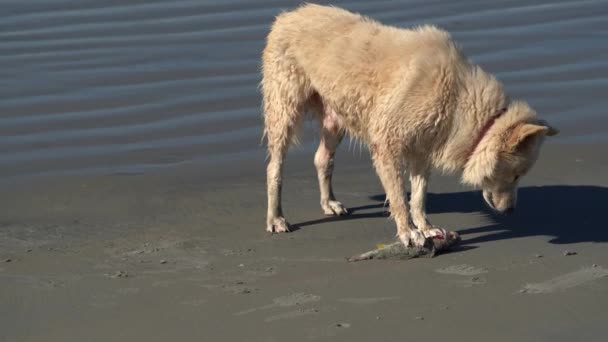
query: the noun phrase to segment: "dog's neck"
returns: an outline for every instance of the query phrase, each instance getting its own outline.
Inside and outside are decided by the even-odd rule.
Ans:
[[[479,179],[483,177],[478,166],[490,164],[492,157],[487,149],[482,150],[481,145],[487,145],[484,141],[491,139],[492,132],[499,123],[495,122],[501,117],[505,117],[503,108],[507,107],[510,102],[500,82],[477,66],[472,65],[459,75],[462,86],[456,97],[454,112],[449,135],[442,148],[438,152],[435,165],[449,173],[457,171],[463,171],[463,182],[475,185],[479,185]]]
[[[469,160],[475,151],[481,141],[492,127],[498,118],[504,114],[507,110],[507,108],[503,107],[492,116],[490,117],[477,135],[477,138],[473,142],[471,146],[467,157],[467,161]]]

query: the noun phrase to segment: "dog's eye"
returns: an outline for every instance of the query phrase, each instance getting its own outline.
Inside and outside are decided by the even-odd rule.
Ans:
[[[516,182],[520,177],[520,175],[516,175],[514,178],[513,182]]]

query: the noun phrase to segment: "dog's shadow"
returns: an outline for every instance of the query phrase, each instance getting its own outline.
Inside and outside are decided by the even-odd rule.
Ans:
[[[596,186],[560,186],[523,187],[519,189],[517,209],[512,215],[498,215],[484,205],[480,191],[449,193],[428,193],[426,206],[428,213],[471,212],[483,212],[494,220],[495,224],[474,228],[457,229],[463,238],[463,245],[477,244],[482,242],[533,236],[550,236],[549,242],[555,244],[566,244],[582,242],[608,242],[608,230],[604,223],[606,221],[604,215],[608,215],[608,188]],[[294,224],[294,229],[327,222],[387,216],[383,194],[369,197],[378,203],[350,208],[350,216],[331,217]],[[484,233],[483,235],[467,239],[467,234]],[[380,209],[382,211],[362,212],[370,209]]]

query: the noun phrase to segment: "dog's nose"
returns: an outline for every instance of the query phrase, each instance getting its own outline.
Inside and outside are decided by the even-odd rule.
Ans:
[[[507,208],[504,212],[504,213],[509,215],[514,213],[515,207],[511,207]]]

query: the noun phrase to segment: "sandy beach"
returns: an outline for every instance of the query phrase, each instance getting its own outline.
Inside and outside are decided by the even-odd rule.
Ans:
[[[608,233],[604,217],[608,195],[608,98],[604,95],[608,80],[608,3],[601,1],[397,1],[336,1],[331,3],[400,27],[432,22],[450,31],[469,57],[502,80],[513,98],[522,97],[562,132],[546,143],[535,169],[523,180],[516,213],[510,216],[496,216],[485,207],[480,192],[460,185],[456,176],[433,175],[427,207],[433,224],[459,231],[464,241],[453,252],[428,259],[347,263],[344,258],[394,240],[394,223],[388,220],[382,190],[365,149],[347,141],[337,151],[334,190],[353,214],[343,218],[325,218],[319,208],[317,180],[312,160],[319,133],[312,122],[305,124],[301,146],[291,149],[286,163],[283,208],[296,230],[290,234],[268,235],[265,229],[265,151],[260,142],[259,56],[273,16],[298,4],[287,0],[236,1],[67,1],[8,3],[0,17],[0,280],[0,341],[355,341],[396,340],[541,341],[604,340],[608,298]]]

